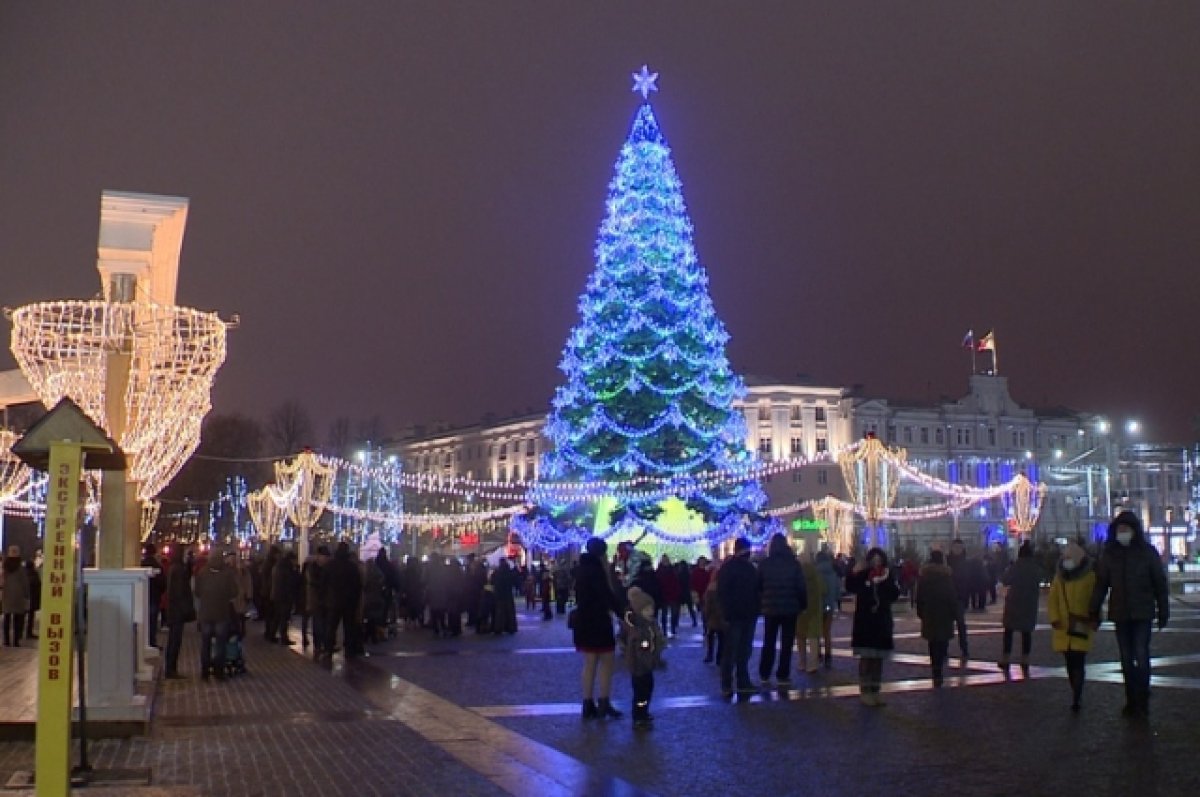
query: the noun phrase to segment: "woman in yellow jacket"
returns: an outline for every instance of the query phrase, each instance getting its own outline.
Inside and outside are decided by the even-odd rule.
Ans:
[[[1074,712],[1079,710],[1085,676],[1086,655],[1090,649],[1095,626],[1095,618],[1089,616],[1089,605],[1096,578],[1092,561],[1078,543],[1071,542],[1066,547],[1058,563],[1048,598],[1048,616],[1053,629],[1052,646],[1055,651],[1063,653],[1073,697],[1071,708]]]

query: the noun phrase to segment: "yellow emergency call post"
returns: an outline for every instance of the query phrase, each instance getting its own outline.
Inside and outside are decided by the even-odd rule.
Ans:
[[[37,711],[35,787],[38,797],[67,797],[70,793],[73,662],[77,570],[80,480],[85,458],[89,468],[124,469],[124,458],[118,446],[70,399],[63,399],[11,448],[25,463],[48,474],[45,526]]]

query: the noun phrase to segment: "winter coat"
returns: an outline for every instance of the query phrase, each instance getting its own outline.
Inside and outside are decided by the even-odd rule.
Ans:
[[[271,584],[269,592],[270,601],[280,610],[284,610],[290,613],[297,599],[300,583],[299,573],[295,563],[295,559],[288,556],[279,560],[272,569]]]
[[[1093,562],[1090,558],[1085,558],[1074,570],[1068,571],[1058,567],[1047,598],[1047,613],[1052,629],[1052,647],[1055,652],[1086,651],[1090,650],[1094,634],[1089,607],[1097,579]],[[1077,629],[1086,631],[1087,638],[1072,636],[1068,633],[1071,614],[1078,616]]]
[[[711,578],[711,570],[707,567],[696,566],[691,568],[690,575],[690,588],[698,601],[703,602],[705,598]]]
[[[5,558],[3,568],[3,580],[2,595],[0,599],[4,614],[23,614],[29,611],[30,597],[30,586],[28,576],[20,558]]]
[[[325,587],[326,585],[325,604],[331,612],[341,612],[347,610],[354,610],[358,608],[362,592],[362,577],[357,564],[351,560],[349,552],[339,548],[332,559],[326,566]]]
[[[894,648],[892,606],[900,595],[894,571],[889,568],[888,574],[879,583],[872,583],[867,568],[846,577],[847,591],[857,597],[852,626],[851,647],[889,651]]]
[[[1108,595],[1108,619],[1115,623],[1133,620],[1149,621],[1158,616],[1160,624],[1165,624],[1169,616],[1169,597],[1165,569],[1156,549],[1140,536],[1136,536],[1128,548],[1111,538],[1104,548],[1096,567],[1096,587],[1090,603],[1090,613],[1098,617],[1104,600]]]
[[[751,562],[748,551],[728,558],[722,565],[718,575],[718,593],[722,615],[727,623],[756,620],[761,604],[757,569]]]
[[[946,564],[951,568],[953,575],[953,580],[957,596],[961,603],[968,600],[975,590],[972,580],[970,563],[965,553],[958,555],[951,553],[946,556]]]
[[[819,554],[815,564],[821,579],[821,598],[822,608],[825,613],[831,613],[836,610],[841,591],[841,579],[836,571],[832,559]]]
[[[194,597],[191,585],[191,577],[187,566],[182,559],[175,559],[172,563],[168,572],[166,592],[166,616],[168,624],[187,622],[196,618],[195,610]]]
[[[307,612],[314,615],[324,612],[327,608],[323,601],[323,592],[324,566],[315,558],[305,562],[302,568],[301,576],[305,593],[305,607]]]
[[[932,641],[949,641],[954,635],[959,603],[953,579],[953,571],[948,565],[929,562],[921,568],[915,587],[915,603],[918,616],[921,620],[921,635],[924,639]]]
[[[238,591],[233,601],[233,611],[239,617],[244,617],[252,599],[252,580],[248,568],[239,564],[231,568]]]
[[[716,583],[711,581],[702,599],[702,609],[705,627],[708,631],[719,632],[725,631],[728,626],[721,609],[721,605]]]
[[[518,630],[515,603],[514,591],[517,581],[520,576],[519,572],[508,566],[507,562],[501,562],[492,576],[492,583],[495,600],[493,608],[493,623],[492,630],[496,633],[514,633]]]
[[[573,633],[573,640],[577,650],[585,652],[606,652],[615,649],[615,638],[613,630],[613,615],[621,615],[624,601],[617,598],[611,590],[607,569],[603,560],[591,553],[583,553],[580,558],[575,587],[576,605]]]
[[[1037,624],[1037,620],[1042,574],[1040,565],[1031,557],[1023,557],[1016,560],[1003,575],[1002,582],[1007,588],[1003,613],[1003,628],[1031,633]]]
[[[655,571],[661,593],[661,601],[656,600],[655,605],[661,607],[677,605],[681,603],[682,593],[677,571],[672,565],[660,564]]]
[[[799,562],[790,549],[771,553],[760,564],[758,570],[758,580],[761,597],[761,611],[764,616],[783,617],[794,617],[807,608],[807,598],[805,578]]]
[[[796,626],[796,636],[800,639],[822,637],[824,625],[824,609],[822,577],[816,565],[811,563],[801,564],[805,587],[807,604],[805,609],[797,615]]]
[[[212,556],[203,570],[196,576],[195,593],[197,604],[197,620],[201,623],[214,623],[227,622],[230,618],[233,602],[239,592],[233,572],[225,567],[221,556]]]

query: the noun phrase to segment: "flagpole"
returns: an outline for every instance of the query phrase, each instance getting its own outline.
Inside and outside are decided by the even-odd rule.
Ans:
[[[994,329],[991,333],[992,335],[991,348],[991,352],[993,360],[993,375],[997,376],[999,375],[998,366],[998,356],[996,343],[994,333]]]
[[[976,347],[975,342],[972,338],[970,349],[971,353],[972,367],[972,376],[977,374],[976,355]]]

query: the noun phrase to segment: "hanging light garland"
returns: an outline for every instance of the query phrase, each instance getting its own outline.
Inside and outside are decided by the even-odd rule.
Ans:
[[[246,497],[246,504],[260,540],[267,543],[272,543],[280,538],[288,511],[288,502],[278,502],[271,485],[260,490],[249,493]]]
[[[141,542],[148,540],[154,530],[161,508],[161,502],[155,499],[150,499],[141,501],[140,510],[140,520]]]

